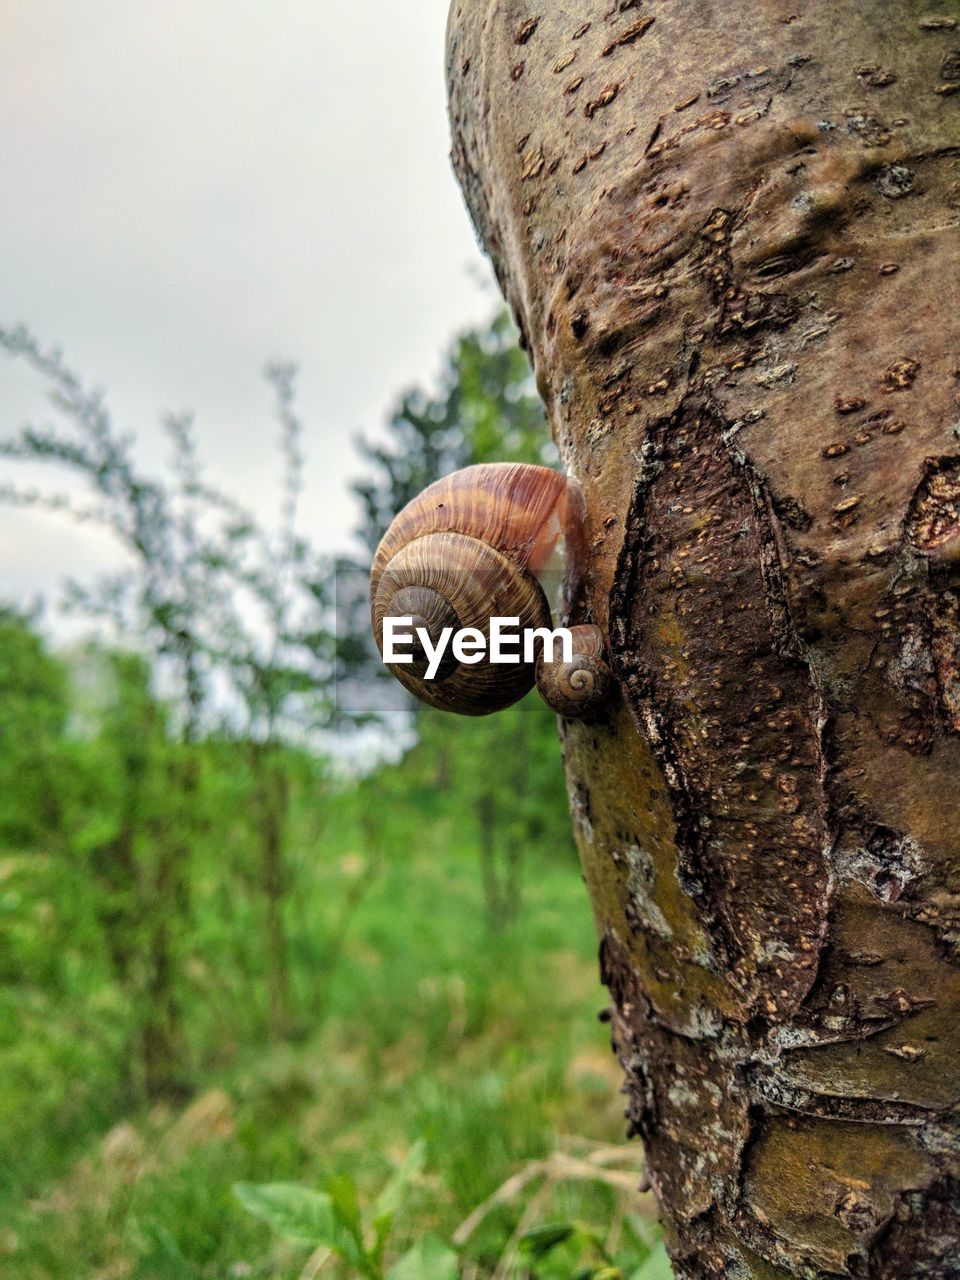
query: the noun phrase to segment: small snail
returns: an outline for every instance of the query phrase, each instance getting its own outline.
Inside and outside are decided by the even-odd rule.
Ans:
[[[543,639],[536,632],[552,628],[550,605],[537,575],[547,568],[562,538],[568,553],[568,585],[579,561],[582,497],[577,483],[548,468],[524,464],[497,463],[472,466],[433,483],[398,514],[377,548],[371,572],[371,615],[376,642],[391,671],[407,689],[431,706],[468,715],[483,715],[505,708],[526,695],[542,671],[541,694],[562,715],[593,714],[611,687],[611,676],[602,659],[603,635],[596,627],[571,627],[574,643],[569,676],[562,661],[542,662]],[[517,632],[535,637],[537,651],[518,644],[515,659],[491,661],[488,647],[496,619],[518,619]],[[403,657],[393,647],[393,619],[410,618]],[[469,637],[458,654],[450,636]]]
[[[536,684],[541,697],[557,714],[567,718],[586,718],[598,711],[607,701],[612,689],[613,678],[611,670],[604,659],[605,644],[602,631],[594,625],[579,625],[571,628],[573,654],[570,661],[560,660],[546,661],[542,652],[536,663]]]

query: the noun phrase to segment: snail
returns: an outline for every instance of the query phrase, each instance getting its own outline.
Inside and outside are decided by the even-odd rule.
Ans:
[[[604,658],[605,643],[602,631],[594,625],[579,625],[571,628],[572,655],[569,661],[561,660],[547,661],[544,652],[537,658],[535,675],[538,691],[543,699],[557,714],[567,718],[587,718],[601,708],[608,700],[612,689],[613,675]]]
[[[573,593],[580,560],[583,498],[576,482],[544,466],[495,462],[468,467],[431,484],[396,516],[377,548],[371,571],[371,615],[374,634],[383,659],[404,687],[433,707],[476,716],[498,711],[521,699],[536,683],[548,704],[562,716],[594,714],[608,693],[613,680],[601,656],[605,647],[602,631],[589,625],[570,628],[572,647],[568,663],[556,658],[550,606],[538,576],[547,570],[562,540],[567,555],[567,593]],[[518,620],[516,657],[491,657],[498,621]],[[406,621],[404,652],[394,648],[396,619]]]

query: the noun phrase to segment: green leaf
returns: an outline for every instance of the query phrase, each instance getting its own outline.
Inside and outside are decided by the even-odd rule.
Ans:
[[[388,1181],[374,1203],[373,1209],[374,1219],[378,1221],[388,1216],[392,1218],[400,1205],[409,1182],[420,1172],[425,1162],[426,1147],[424,1139],[419,1139],[412,1147],[403,1163]]]
[[[184,1256],[174,1237],[166,1228],[158,1224],[154,1224],[147,1228],[146,1237],[149,1242],[149,1247],[143,1256],[138,1260],[134,1274],[134,1280],[197,1280],[198,1273],[195,1267]]]
[[[523,1234],[518,1242],[520,1250],[532,1258],[542,1258],[558,1245],[565,1242],[578,1232],[580,1226],[575,1222],[570,1221],[551,1224],[539,1224]]]
[[[362,1249],[362,1228],[357,1187],[353,1179],[344,1173],[329,1177],[324,1183],[324,1190],[331,1200],[335,1213]]]
[[[388,1273],[387,1280],[457,1280],[459,1270],[455,1253],[441,1240],[433,1235],[425,1235],[408,1252],[401,1257]]]
[[[330,1195],[295,1184],[259,1184],[241,1183],[234,1186],[234,1194],[247,1211],[267,1222],[277,1234],[292,1242],[327,1247],[349,1262],[366,1272],[368,1268],[361,1248],[338,1214]]]
[[[673,1280],[674,1273],[665,1247],[660,1243],[650,1254],[642,1265],[631,1275],[631,1280]]]
[[[409,1182],[422,1169],[425,1159],[426,1147],[423,1139],[419,1139],[412,1147],[403,1163],[389,1179],[374,1203],[373,1212],[374,1245],[369,1255],[378,1266],[382,1261],[386,1244],[395,1214],[400,1205]]]

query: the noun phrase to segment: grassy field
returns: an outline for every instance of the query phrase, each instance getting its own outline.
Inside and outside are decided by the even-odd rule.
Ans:
[[[196,963],[189,1025],[196,1058],[191,1096],[146,1107],[125,1098],[112,1076],[110,990],[86,976],[64,1007],[20,1002],[0,1041],[0,1073],[5,1079],[0,1264],[2,1280],[177,1280],[353,1274],[305,1246],[283,1241],[243,1208],[232,1191],[236,1182],[320,1184],[333,1173],[348,1173],[365,1204],[420,1140],[425,1158],[397,1214],[388,1260],[429,1231],[449,1243],[463,1222],[510,1178],[518,1178],[458,1249],[463,1277],[603,1275],[592,1232],[629,1276],[666,1276],[645,1198],[629,1192],[639,1179],[639,1149],[623,1147],[619,1072],[597,1013],[606,1002],[596,976],[596,945],[586,897],[570,847],[528,851],[524,864],[522,905],[514,923],[493,931],[486,916],[476,850],[458,835],[458,818],[435,796],[432,813],[401,804],[373,837],[358,792],[330,797],[321,822],[301,823],[292,857],[295,885],[288,918],[299,1025],[282,1044],[245,1043],[245,986],[217,973],[215,938]],[[9,917],[26,910],[32,922],[52,910],[36,857],[13,855],[0,868]],[[519,1239],[527,1228],[577,1220],[591,1225],[538,1257]]]

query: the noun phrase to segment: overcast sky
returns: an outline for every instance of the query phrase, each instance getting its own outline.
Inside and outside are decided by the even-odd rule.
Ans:
[[[448,0],[378,0],[358,6],[299,0],[165,0],[0,0],[0,139],[2,276],[0,325],[25,321],[90,381],[107,389],[118,421],[137,432],[150,462],[165,456],[157,421],[162,410],[193,409],[212,477],[267,516],[276,502],[274,432],[260,370],[272,358],[299,362],[308,465],[303,526],[323,546],[344,548],[356,514],[345,487],[359,467],[351,438],[378,430],[399,389],[434,377],[444,345],[457,330],[492,313],[496,299],[450,170],[443,84],[444,29]],[[0,509],[0,598],[52,591],[66,571],[81,576],[116,560],[106,537],[44,516]],[[0,431],[47,417],[39,382],[0,355]],[[16,464],[0,461],[3,482],[17,476]]]

